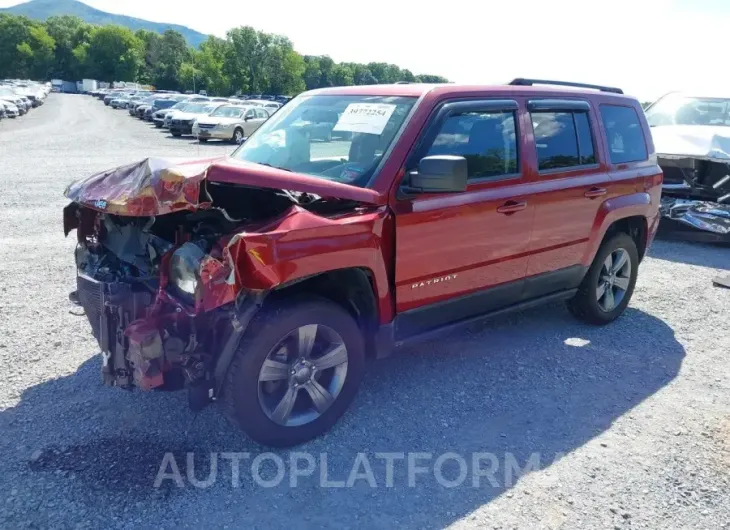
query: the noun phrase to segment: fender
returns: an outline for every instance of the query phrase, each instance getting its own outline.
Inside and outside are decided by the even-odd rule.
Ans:
[[[606,200],[599,209],[597,214],[591,231],[590,244],[583,257],[582,264],[587,267],[590,267],[608,229],[613,223],[621,219],[637,216],[641,216],[647,224],[647,233],[650,238],[649,224],[647,220],[647,214],[650,212],[652,200],[650,194],[646,192],[633,193],[635,194],[624,195]]]
[[[267,225],[232,236],[223,251],[223,261],[228,263],[227,282],[234,292],[245,290],[257,292],[268,291],[289,283],[331,271],[352,268],[369,270],[375,292],[381,323],[391,322],[394,316],[394,303],[392,299],[387,263],[393,262],[391,246],[393,226],[392,218],[387,208],[383,207],[343,218],[325,218],[295,206],[279,218]]]

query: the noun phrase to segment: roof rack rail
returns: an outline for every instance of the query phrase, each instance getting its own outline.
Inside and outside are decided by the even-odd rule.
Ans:
[[[517,78],[509,83],[509,85],[522,86],[545,85],[563,86],[598,90],[603,92],[607,92],[619,94],[624,94],[623,90],[619,88],[588,84],[560,81],[535,79]]]

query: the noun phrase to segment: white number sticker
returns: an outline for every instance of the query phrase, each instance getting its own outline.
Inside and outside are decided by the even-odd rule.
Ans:
[[[389,104],[353,103],[348,106],[340,117],[333,131],[343,131],[379,135],[383,132],[397,105]]]

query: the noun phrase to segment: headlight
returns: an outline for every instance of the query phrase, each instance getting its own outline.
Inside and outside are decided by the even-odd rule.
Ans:
[[[200,279],[199,273],[200,269],[200,265],[205,255],[202,249],[193,243],[186,243],[173,253],[170,264],[170,272],[169,279],[171,284],[178,293],[190,302],[194,302]]]

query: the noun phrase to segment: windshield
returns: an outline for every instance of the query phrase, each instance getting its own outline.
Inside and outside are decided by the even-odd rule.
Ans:
[[[209,112],[213,109],[210,106],[202,103],[189,103],[185,108],[186,113],[198,114],[203,113]]]
[[[699,98],[682,96],[677,94],[670,94],[659,100],[647,110],[646,114],[650,126],[677,125],[724,126],[730,126],[730,98]]]
[[[298,98],[275,114],[256,131],[232,156],[237,159],[307,174],[321,178],[366,187],[380,161],[405,121],[416,101],[415,97],[314,95]]]
[[[211,117],[239,118],[242,114],[242,109],[239,107],[229,107],[225,106],[219,108],[211,114]]]

